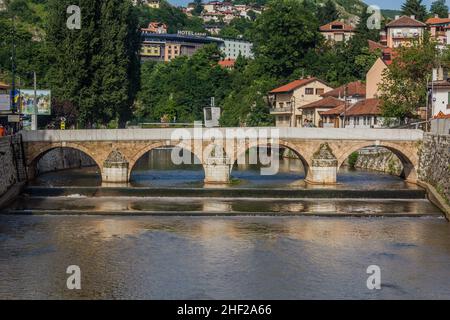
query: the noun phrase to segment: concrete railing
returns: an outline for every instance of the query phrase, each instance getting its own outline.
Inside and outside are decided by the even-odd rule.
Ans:
[[[217,128],[211,130],[218,130],[224,138],[229,137],[232,133],[237,134],[239,138],[248,137],[257,138],[259,134],[271,137],[278,135],[280,139],[285,140],[289,139],[310,140],[339,140],[404,141],[417,141],[423,139],[424,132],[420,130],[398,129],[358,129],[354,128],[350,129],[328,128],[273,128]],[[158,140],[179,140],[180,133],[189,133],[192,138],[197,133],[206,132],[210,129],[197,128],[173,129],[115,129],[111,130],[107,129],[91,130],[53,130],[25,131],[21,132],[23,137],[23,142],[53,142],[98,141],[135,141]]]

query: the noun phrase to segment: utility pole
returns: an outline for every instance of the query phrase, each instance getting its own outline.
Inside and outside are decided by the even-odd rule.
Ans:
[[[37,130],[37,116],[38,112],[37,107],[37,78],[35,70],[33,73],[34,75],[34,100],[33,105],[32,124],[32,130]]]
[[[15,74],[16,70],[15,59],[16,52],[15,33],[15,16],[13,13],[12,18],[12,22],[13,26],[12,33],[12,45],[11,60],[12,76],[12,80],[11,84],[12,84],[11,98],[11,102],[12,112],[14,113],[16,112],[15,97],[16,86],[15,81]]]
[[[344,90],[344,119],[343,128],[346,128],[346,124],[347,118],[346,114],[347,110],[347,99],[348,89],[347,85],[345,85]]]

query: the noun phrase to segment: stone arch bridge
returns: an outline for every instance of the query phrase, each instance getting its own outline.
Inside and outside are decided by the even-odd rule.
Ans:
[[[211,129],[194,128],[190,129],[134,129],[112,130],[68,130],[64,131],[50,130],[22,132],[26,162],[29,178],[34,176],[37,162],[47,152],[56,148],[72,148],[82,151],[93,159],[101,171],[103,182],[123,183],[129,181],[133,167],[144,154],[156,148],[178,146],[191,152],[205,168],[205,183],[228,183],[234,163],[243,157],[251,148],[277,145],[291,150],[299,157],[305,168],[307,182],[321,184],[331,184],[336,183],[337,172],[349,155],[362,148],[372,146],[382,146],[392,151],[402,161],[404,169],[402,176],[410,182],[416,182],[419,162],[419,152],[423,137],[423,132],[419,130],[389,129],[336,129],[314,128],[229,128]]]

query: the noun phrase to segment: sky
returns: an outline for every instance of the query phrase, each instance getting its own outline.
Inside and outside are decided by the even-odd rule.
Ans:
[[[381,8],[384,9],[400,9],[401,5],[403,4],[404,0],[364,0],[367,4],[372,5],[377,5]],[[190,0],[169,0],[169,2],[175,5],[185,5],[188,3],[192,1]],[[428,9],[433,0],[423,0],[423,3],[427,5]],[[450,0],[445,1],[449,7],[450,5]]]

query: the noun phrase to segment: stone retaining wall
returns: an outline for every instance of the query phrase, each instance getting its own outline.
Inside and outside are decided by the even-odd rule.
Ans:
[[[423,144],[420,155],[420,160],[419,179],[430,184],[445,198],[448,203],[450,203],[450,135],[437,135],[430,133],[425,135]]]
[[[27,180],[25,169],[21,140],[21,136],[9,136],[7,137],[1,137],[0,140],[0,199],[9,190],[17,184],[23,182]]]
[[[355,165],[356,168],[378,171],[400,176],[403,170],[403,166],[399,158],[394,154],[390,151],[384,148],[380,148],[375,152],[368,153],[366,152],[361,152],[358,154],[358,158]]]

